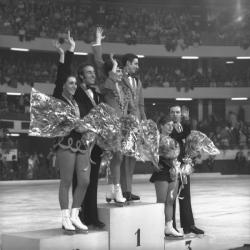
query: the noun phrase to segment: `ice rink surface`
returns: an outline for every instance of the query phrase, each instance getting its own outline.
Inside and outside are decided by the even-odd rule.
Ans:
[[[170,250],[175,249],[179,250],[184,249],[201,250],[205,249],[220,250],[236,249],[246,244],[250,244],[250,175],[221,175],[218,173],[205,174],[193,174],[191,178],[191,195],[193,211],[196,225],[205,231],[204,237],[193,237],[189,235],[182,240],[165,240],[165,249]],[[59,180],[40,180],[38,181],[4,181],[0,182],[0,235],[3,233],[29,231],[42,229],[57,228],[61,226],[60,212],[58,198],[58,192]],[[149,183],[150,175],[134,175],[133,193],[140,195],[143,202],[155,202],[156,198],[153,184]],[[105,203],[105,194],[108,187],[104,179],[100,179],[98,194],[98,203]],[[179,217],[177,207],[177,219]]]

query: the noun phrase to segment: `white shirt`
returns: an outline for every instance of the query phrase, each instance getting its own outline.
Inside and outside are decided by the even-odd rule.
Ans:
[[[94,99],[94,95],[92,90],[91,89],[87,89],[86,91],[91,98]]]
[[[135,90],[137,86],[136,81],[136,79],[130,76],[128,77],[129,81],[129,82],[133,90]]]

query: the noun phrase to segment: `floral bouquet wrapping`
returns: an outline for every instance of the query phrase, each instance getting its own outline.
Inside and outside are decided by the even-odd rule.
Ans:
[[[200,153],[205,152],[211,155],[216,155],[220,153],[220,152],[216,146],[214,144],[211,139],[210,139],[203,133],[199,131],[194,130],[193,129],[187,138],[186,137],[185,150],[186,156],[192,158],[196,156]]]
[[[124,155],[135,157],[136,159],[144,161],[149,160],[156,166],[158,163],[158,157],[159,133],[156,124],[150,120],[139,122],[137,118],[131,115],[129,115],[119,118],[115,113],[113,108],[106,104],[102,103],[93,108],[83,119],[78,118],[75,114],[74,108],[64,102],[53,97],[48,96],[32,88],[31,97],[31,107],[30,111],[31,115],[31,119],[29,133],[30,136],[50,137],[48,138],[67,136],[73,129],[82,134],[82,139],[85,145],[90,147],[94,141],[102,148],[107,151],[111,151],[115,152],[119,151]]]
[[[53,97],[48,96],[32,88],[31,94],[30,107],[30,122],[29,135],[33,136],[48,137],[52,138],[53,137],[58,137],[68,135],[71,131],[76,125],[78,119],[75,115],[74,108],[64,102]]]
[[[180,152],[180,148],[178,142],[169,136],[165,135],[161,135],[160,137],[159,150],[159,155],[160,155],[166,158],[171,159],[175,159],[179,156]]]
[[[215,155],[220,153],[220,152],[210,139],[203,133],[199,131],[193,130],[192,130],[190,134],[186,139],[185,148],[185,156],[183,159],[183,163],[181,167],[182,181],[183,185],[187,183],[187,175],[189,175],[194,172],[194,165],[192,161],[192,158],[196,157],[198,155],[203,152],[205,152],[211,155]]]
[[[170,173],[170,178],[174,181],[178,178],[179,174],[180,172],[181,174],[181,169],[180,165],[181,167],[181,162],[178,161],[177,158],[173,160],[173,167],[171,167],[169,171]]]
[[[157,124],[154,121],[150,120],[143,120],[140,125],[141,127],[141,135],[139,143],[140,145],[138,146],[141,159],[144,161],[148,161],[152,162],[155,167],[158,168],[159,156],[159,150],[160,134],[157,128]]]
[[[127,115],[120,118],[121,126],[121,153],[125,155],[134,157],[139,160],[142,160],[138,150],[138,146],[140,133],[140,124],[138,120],[135,116],[131,115]]]
[[[121,126],[119,118],[115,113],[113,108],[107,104],[101,103],[92,109],[81,121],[82,126],[85,127],[89,128],[89,130],[95,132],[97,136],[97,144],[102,148],[106,150],[115,151],[119,151],[120,149],[120,128]]]
[[[101,147],[116,150],[120,148],[117,145],[120,139],[119,118],[115,114],[112,107],[102,103],[92,109],[83,119],[79,119],[75,114],[74,108],[64,102],[53,97],[48,96],[32,88],[31,97],[31,119],[29,133],[30,136],[50,137],[48,138],[67,136],[74,128],[77,131],[81,131],[85,145],[89,146],[96,139]]]

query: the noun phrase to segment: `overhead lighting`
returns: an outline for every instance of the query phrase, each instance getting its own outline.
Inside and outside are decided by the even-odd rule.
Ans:
[[[231,100],[243,100],[241,101],[245,100],[249,100],[248,99],[247,97],[233,97],[235,98],[231,98]]]
[[[157,104],[155,102],[151,104],[154,106]]]
[[[18,133],[8,133],[7,136],[17,137],[21,135]]]
[[[29,51],[29,49],[23,48],[10,48],[10,50],[17,51],[25,51],[25,52]]]
[[[88,55],[88,53],[84,52],[74,52],[74,55]]]
[[[248,56],[240,56],[235,58],[239,59],[250,59],[250,57]]]
[[[142,55],[137,55],[138,58],[144,58],[146,56]]]
[[[234,61],[226,61],[226,64],[234,64]]]
[[[15,96],[20,96],[22,94],[18,92],[8,92],[5,94]]]
[[[193,99],[191,98],[176,98],[176,101],[191,101]]]
[[[197,56],[183,56],[180,58],[185,59],[199,59],[199,57]]]

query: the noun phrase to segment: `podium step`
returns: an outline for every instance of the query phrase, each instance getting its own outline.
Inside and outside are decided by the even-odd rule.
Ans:
[[[17,233],[5,234],[2,235],[2,250],[80,250],[84,249],[91,250],[108,250],[108,231],[91,231],[87,234],[64,235],[61,229],[49,229],[47,230],[33,231]]]
[[[165,223],[164,208],[164,204],[135,202],[123,207],[118,207],[113,204],[106,204],[108,203],[98,205],[98,211],[100,220],[104,222],[106,225],[105,229],[109,232],[109,250],[120,250],[124,249],[128,250],[153,250],[164,250],[164,231]]]

